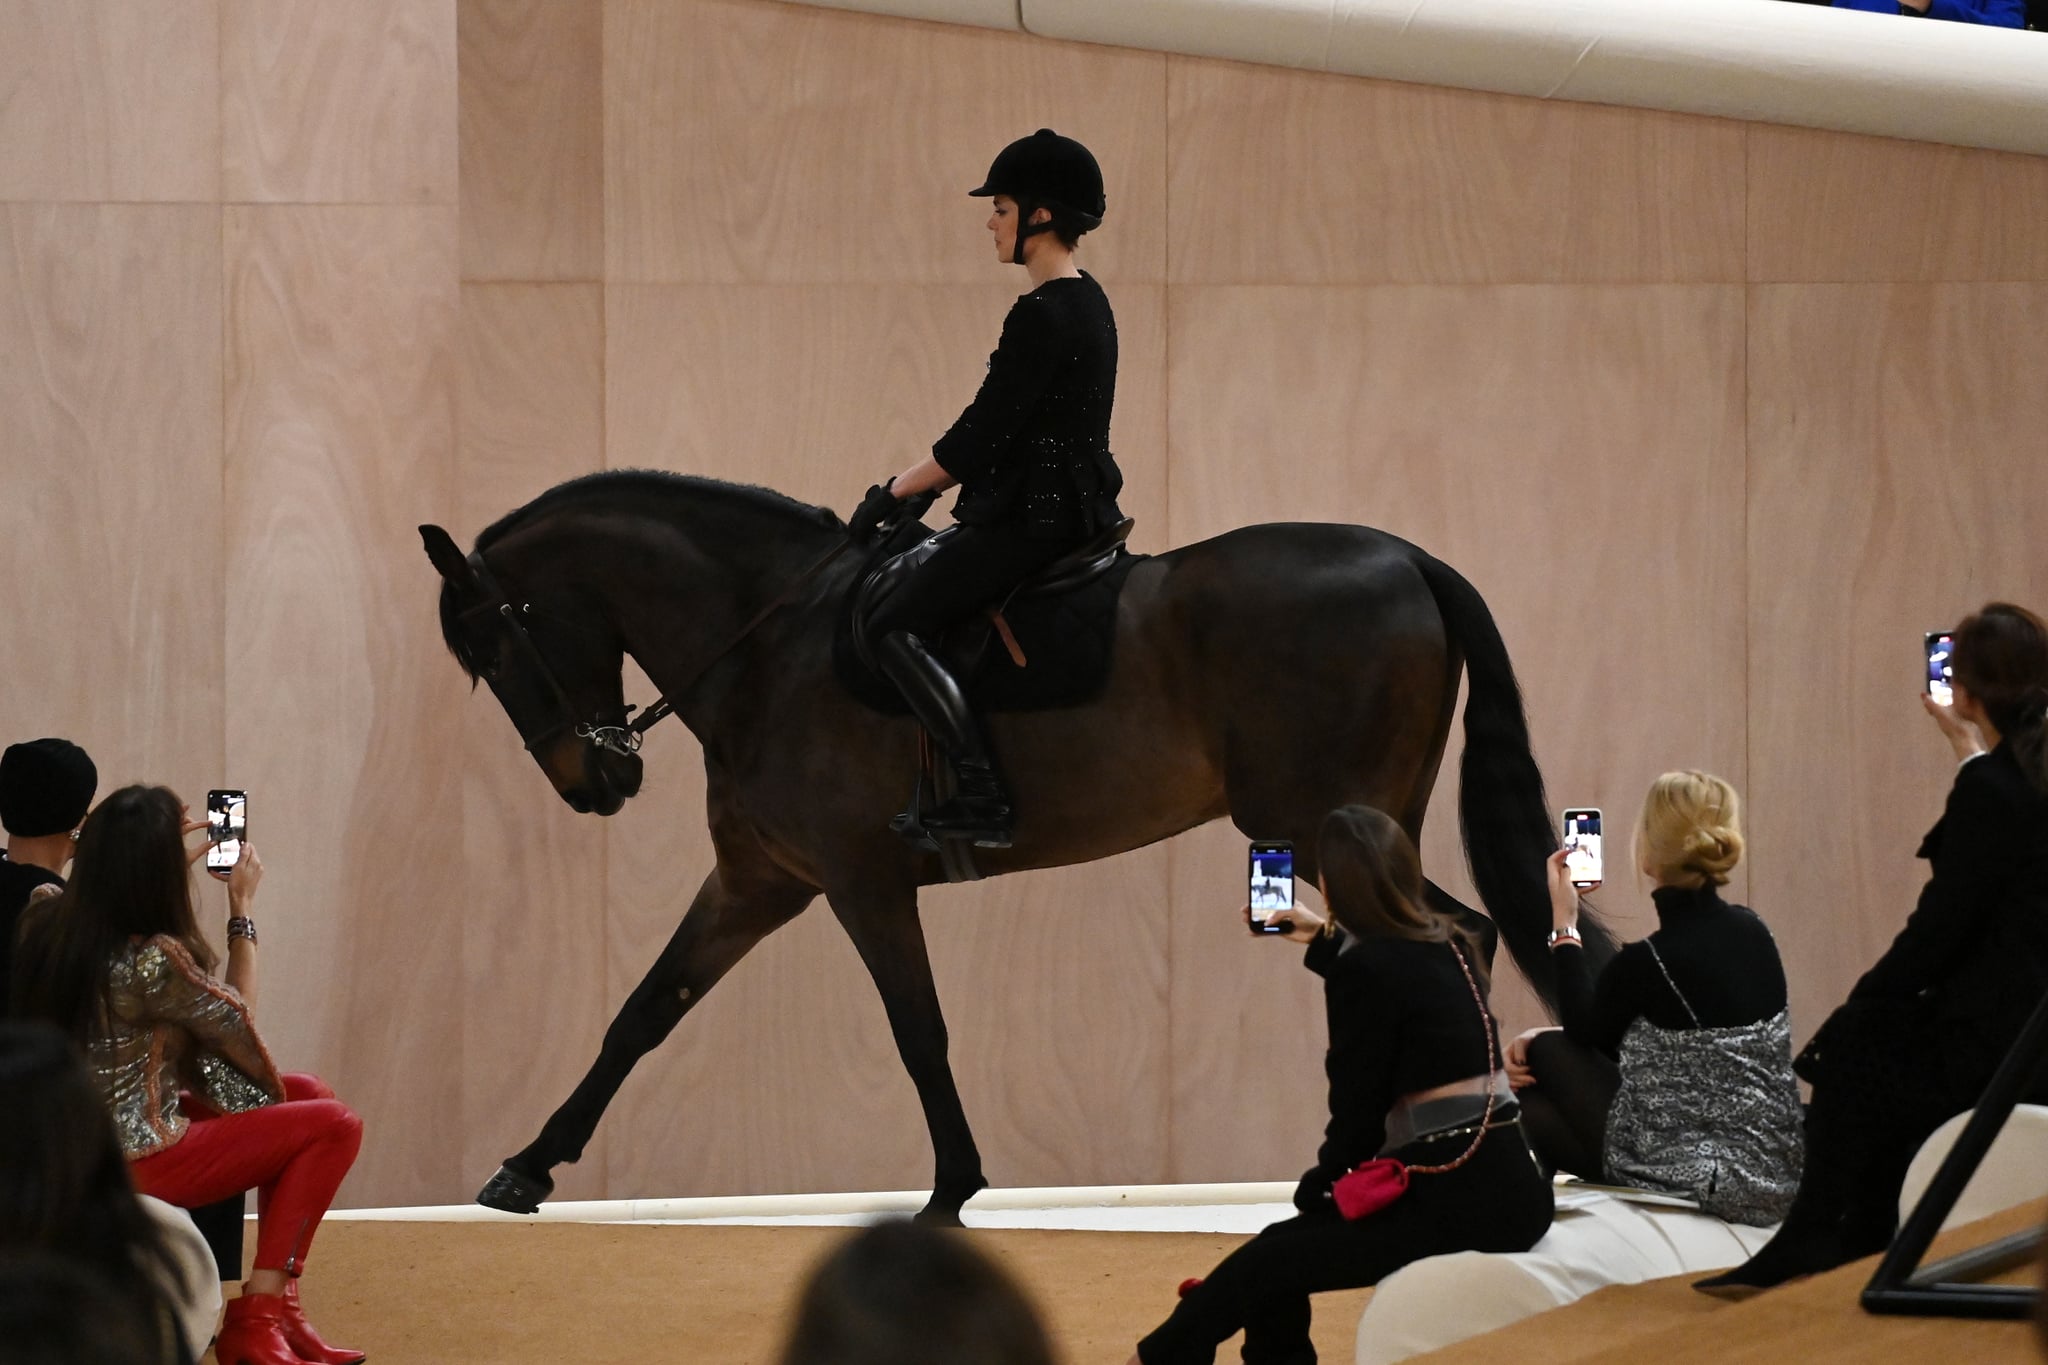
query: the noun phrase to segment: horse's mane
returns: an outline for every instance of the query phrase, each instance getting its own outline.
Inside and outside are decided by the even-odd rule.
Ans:
[[[486,527],[477,537],[474,548],[481,552],[534,519],[563,507],[603,499],[624,501],[639,508],[670,506],[686,501],[754,512],[775,520],[798,523],[820,531],[844,531],[844,525],[831,510],[798,501],[772,489],[656,470],[625,469],[595,472],[559,484]],[[453,589],[444,583],[438,602],[444,642],[475,685],[479,677],[478,663],[465,652],[458,624],[459,614]]]
[[[698,502],[713,500],[781,518],[797,520],[819,530],[841,530],[844,524],[830,510],[808,504],[768,488],[658,470],[622,469],[596,472],[561,483],[505,515],[479,533],[474,548],[484,550],[531,519],[569,504],[604,497],[619,497],[639,504],[651,498],[666,502],[686,499]]]

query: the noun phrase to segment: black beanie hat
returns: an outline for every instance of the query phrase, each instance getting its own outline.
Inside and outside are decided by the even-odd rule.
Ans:
[[[82,823],[97,788],[97,767],[81,747],[60,738],[45,738],[11,745],[0,756],[0,825],[10,834],[28,839],[72,831]]]

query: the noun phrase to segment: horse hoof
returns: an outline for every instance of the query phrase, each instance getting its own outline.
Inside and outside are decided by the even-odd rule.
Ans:
[[[510,1213],[528,1215],[537,1213],[540,1205],[553,1191],[553,1182],[545,1177],[529,1176],[508,1166],[501,1166],[476,1197],[476,1202],[482,1206]]]
[[[959,1228],[964,1226],[958,1207],[942,1207],[935,1202],[928,1204],[913,1217],[913,1221],[920,1225],[930,1227]]]

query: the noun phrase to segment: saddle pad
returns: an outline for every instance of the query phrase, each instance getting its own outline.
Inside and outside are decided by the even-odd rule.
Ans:
[[[1028,663],[1022,670],[1014,664],[985,613],[977,611],[950,630],[938,647],[981,712],[1050,710],[1079,705],[1100,694],[1112,661],[1117,602],[1131,569],[1148,556],[1126,554],[1100,576],[1075,591],[1061,595],[1014,599],[1003,613]],[[850,610],[841,609],[834,639],[834,668],[842,687],[866,706],[888,715],[908,715],[910,711],[893,684],[866,665],[853,647]],[[890,547],[903,550],[922,538],[922,528],[913,527]]]

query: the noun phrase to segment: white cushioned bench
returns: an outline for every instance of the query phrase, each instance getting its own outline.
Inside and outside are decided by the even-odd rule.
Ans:
[[[1356,1365],[1390,1365],[1572,1302],[1602,1287],[1678,1275],[1705,1275],[1738,1264],[1766,1242],[1774,1229],[1733,1225],[1689,1208],[1561,1185],[1558,1218],[1547,1236],[1527,1253],[1511,1254],[1460,1253],[1421,1260],[1391,1275],[1376,1289],[1358,1326]],[[2048,1106],[2018,1105],[1943,1226],[1954,1227],[2048,1194]],[[1901,1193],[1901,1219],[1911,1210],[1967,1120],[1966,1114],[1951,1119],[1926,1141],[1911,1167]]]

